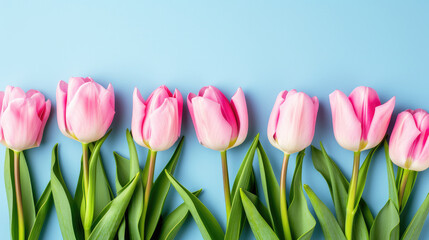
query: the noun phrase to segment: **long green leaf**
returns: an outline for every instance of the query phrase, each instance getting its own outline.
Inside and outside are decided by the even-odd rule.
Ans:
[[[407,203],[412,191],[417,178],[418,172],[410,170],[407,182],[405,187],[405,191],[404,192],[401,206],[400,213],[405,209]]]
[[[100,214],[98,219],[94,220],[93,229],[89,237],[90,240],[110,240],[114,238],[121,223],[128,205],[134,192],[137,183],[140,179],[140,173],[139,172],[129,184],[125,186],[115,199],[110,202],[103,210]]]
[[[346,239],[338,223],[333,215],[328,208],[316,195],[308,185],[304,185],[304,188],[310,200],[314,210],[319,220],[325,239],[330,240],[346,240]]]
[[[39,239],[39,236],[42,229],[46,217],[52,204],[53,200],[52,196],[52,192],[50,183],[48,183],[48,184],[41,196],[36,205],[36,212],[37,210],[36,218],[28,238],[30,240],[35,240]]]
[[[165,173],[167,170],[170,174],[174,174],[180,155],[181,151],[184,141],[184,137],[182,137],[177,146],[175,151],[172,156],[170,160],[167,164],[154,183],[151,192],[148,205],[148,208],[145,220],[145,239],[151,239],[152,236],[156,228],[168,193],[171,185]]]
[[[52,193],[60,227],[62,234],[63,238],[67,240],[84,239],[82,225],[80,221],[79,212],[76,206],[74,201],[69,192],[63,179],[59,165],[58,156],[57,149],[58,151],[58,145],[55,145],[52,152],[51,182]]]
[[[114,152],[114,156],[116,165],[116,181],[115,179],[116,191],[118,192],[126,185],[129,180],[130,174],[129,176],[130,168],[130,161],[127,159],[119,155],[118,153]]]
[[[290,224],[292,236],[295,239],[311,239],[312,234],[316,225],[316,222],[314,218],[308,208],[307,202],[302,188],[302,168],[305,151],[306,150],[302,150],[298,155],[296,159],[296,165],[292,181],[291,189],[290,194],[290,200],[291,202],[288,211],[288,216],[290,220]]]
[[[180,205],[165,218],[160,220],[159,229],[156,231],[154,235],[155,239],[162,240],[173,240],[185,222],[185,221],[190,213],[188,208],[185,203],[183,203]],[[197,197],[198,197],[202,190],[203,189],[199,189],[198,191],[191,193]]]
[[[254,140],[245,156],[241,165],[240,170],[237,174],[234,182],[232,194],[231,193],[232,201],[232,205],[231,209],[230,216],[227,222],[227,227],[225,235],[225,239],[232,240],[238,240],[239,238],[245,222],[245,213],[242,205],[241,198],[239,194],[239,189],[250,190],[252,187],[253,161],[259,137],[258,134],[254,139]]]
[[[394,174],[393,166],[389,153],[389,147],[386,139],[384,142],[384,146],[386,162],[388,180],[389,192],[389,198],[398,211],[399,211],[398,190],[396,186]]]
[[[400,232],[399,226],[400,220],[397,208],[390,199],[389,199],[384,207],[380,211],[376,217],[370,231],[370,240],[398,240],[400,235],[399,230]]]
[[[220,240],[224,239],[224,234],[219,224],[214,217],[207,208],[201,201],[185,188],[172,176],[167,172],[165,172],[168,178],[174,187],[180,195],[186,204],[189,209],[202,235],[205,240]]]
[[[11,232],[11,239],[18,239],[18,226],[17,209],[15,197],[14,176],[14,168],[13,151],[7,148],[5,157],[4,176],[6,192],[9,212],[9,220]]]
[[[256,208],[259,213],[264,219],[271,228],[272,228],[270,215],[268,210],[258,197],[258,196],[250,192],[243,189],[241,189],[242,191],[246,196],[252,203]],[[241,194],[240,195],[241,197]]]
[[[272,225],[275,232],[276,232],[280,239],[283,239],[283,230],[281,221],[280,210],[280,204],[279,200],[280,198],[280,194],[279,185],[269,160],[261,144],[262,143],[258,143],[258,154],[260,173],[261,177],[261,181],[264,193],[266,203],[270,214],[271,222],[271,227]]]
[[[429,194],[428,194],[425,199],[421,206],[419,208],[402,236],[402,240],[411,240],[418,239],[428,215],[429,211]]]
[[[257,240],[265,240],[269,239],[272,240],[279,239],[273,230],[270,226],[258,211],[256,207],[253,204],[244,191],[240,191],[241,196],[244,209],[250,226],[254,235]]]

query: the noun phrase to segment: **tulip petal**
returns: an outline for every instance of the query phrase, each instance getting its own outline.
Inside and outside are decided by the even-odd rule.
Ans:
[[[414,141],[414,145],[413,150],[409,155],[413,160],[411,164],[410,169],[416,171],[423,171],[429,167],[429,145],[428,141],[429,131],[429,114],[423,110],[419,109],[414,112],[413,116],[418,127],[421,133],[418,138]]]
[[[315,115],[313,99],[304,93],[292,90],[287,94],[284,103],[280,107],[280,112],[278,120],[279,124],[277,126],[276,135],[278,144],[283,152],[290,154],[300,151],[307,147],[311,144],[314,134],[314,127],[316,115]]]
[[[177,125],[180,127],[178,127],[178,131],[177,135],[180,136],[182,120],[183,108],[183,98],[179,90],[175,89],[175,91],[173,97],[174,98],[177,100],[178,117],[178,121]]]
[[[353,151],[359,151],[360,142],[362,133],[362,129],[361,124],[359,120],[356,116],[355,111],[350,101],[346,95],[340,91],[338,89],[329,95],[332,114],[334,134],[337,141],[343,148]]]
[[[133,105],[132,120],[131,127],[132,135],[135,141],[140,145],[144,147],[149,148],[144,142],[143,137],[143,124],[146,114],[146,107],[145,102],[138,89],[136,88],[134,89],[133,98]]]
[[[196,97],[197,96],[193,93],[189,93],[187,99],[187,104],[194,127],[194,130],[195,128],[197,138],[200,139],[197,126],[195,120],[194,112],[192,103],[192,99]]]
[[[157,151],[161,151],[166,150],[172,146],[175,143],[179,136],[178,131],[179,126],[177,125],[178,121],[177,119],[178,117],[177,100],[173,98],[165,98],[163,104],[155,110],[154,110],[150,116],[149,114],[147,120],[145,123],[144,127],[148,126],[149,130],[149,143],[150,149]]]
[[[397,165],[404,168],[410,168],[407,165],[409,161],[409,154],[412,147],[416,138],[420,135],[420,131],[416,126],[413,116],[410,111],[405,111],[400,113],[397,117],[392,134],[390,138],[389,147],[389,154],[392,161]]]
[[[231,138],[232,131],[232,127],[228,122],[223,116],[220,104],[206,98],[200,97],[193,97],[192,100],[192,104],[194,119],[195,129],[198,129],[197,134],[199,140],[202,145],[208,148],[215,150],[222,151],[226,150],[229,146]]]
[[[50,100],[46,100],[48,101],[44,102],[44,108],[46,108],[42,111],[43,113],[40,117],[42,124],[40,128],[38,136],[36,141],[35,146],[39,147],[43,136],[43,135],[46,124],[50,114],[51,108],[51,102]]]
[[[146,113],[148,116],[151,115],[152,111],[154,111],[158,108],[164,103],[164,99],[172,96],[171,92],[163,85],[152,92],[151,94],[148,98],[146,102],[147,109],[147,113]]]
[[[79,77],[71,77],[69,80],[67,91],[67,105],[69,105],[79,88],[84,84],[90,82],[95,82],[89,77],[85,78]]]
[[[237,139],[232,147],[235,147],[243,143],[247,136],[248,130],[248,114],[246,101],[244,93],[241,88],[238,88],[238,89],[234,95],[231,99],[231,104],[236,116],[237,116],[238,130],[238,134]]]
[[[366,141],[367,141],[367,144],[363,150],[370,149],[378,145],[383,139],[385,135],[394,109],[395,103],[395,96],[386,103],[375,108],[375,112],[368,132]]]
[[[60,81],[57,87],[56,92],[56,99],[57,107],[56,105],[57,111],[57,120],[60,131],[66,136],[70,138],[74,138],[71,135],[67,126],[66,117],[66,109],[67,99],[68,85],[65,81]]]
[[[269,118],[267,131],[267,135],[270,142],[273,146],[280,149],[276,140],[275,141],[276,136],[275,135],[278,123],[279,116],[280,112],[280,108],[281,104],[285,101],[286,96],[288,93],[287,91],[283,91],[279,93],[277,97],[274,105]]]
[[[1,124],[3,128],[3,135],[4,139],[8,146],[10,148],[16,151],[21,151],[32,147],[36,142],[42,123],[38,116],[37,112],[37,108],[35,103],[32,99],[19,98],[9,102],[9,105],[3,113],[1,119]]]
[[[3,104],[4,101],[3,101],[5,94],[3,91],[0,91],[0,118],[1,120]],[[1,123],[0,126],[0,142],[3,142],[3,133]]]

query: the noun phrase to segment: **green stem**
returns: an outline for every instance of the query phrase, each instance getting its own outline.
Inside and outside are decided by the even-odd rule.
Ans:
[[[348,197],[346,212],[345,233],[348,240],[352,240],[352,233],[354,217],[355,212],[354,211],[356,196],[356,192],[358,177],[360,162],[360,151],[356,152],[354,152],[354,157],[352,177],[350,183]]]
[[[152,150],[150,152],[150,159],[148,177],[145,190],[144,198],[143,213],[141,223],[140,221],[141,233],[142,237],[146,236],[144,234],[145,220],[148,207],[151,190],[153,183],[155,165],[157,152]]]
[[[20,152],[15,152],[14,150],[14,171],[15,185],[16,201],[17,205],[18,223],[18,234],[19,232],[18,239],[20,240],[24,240],[25,238],[25,232],[24,217],[23,208],[22,197],[20,179],[20,168],[19,164],[20,158]]]
[[[292,238],[289,223],[287,209],[286,188],[286,179],[288,162],[290,155],[285,153],[284,155],[282,168],[280,182],[280,206],[282,223],[284,235],[286,240],[292,240]]]
[[[411,171],[412,170],[406,169],[404,169],[401,181],[399,192],[399,208],[402,209],[402,204],[403,198],[407,183],[408,178]]]
[[[85,239],[88,239],[90,235],[90,229],[91,225],[88,221],[87,216],[89,215],[88,211],[89,211],[89,163],[89,148],[88,144],[82,142],[83,167],[83,185],[85,206],[85,210],[86,210],[84,215],[82,221],[84,224]]]
[[[228,169],[227,160],[227,156],[226,149],[225,151],[221,151],[222,168],[223,178],[224,191],[225,205],[227,218],[227,222],[228,222],[230,214],[231,208],[230,186],[229,182]]]

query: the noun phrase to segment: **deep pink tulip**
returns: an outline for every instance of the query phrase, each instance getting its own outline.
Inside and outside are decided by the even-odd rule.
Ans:
[[[297,92],[295,89],[290,91],[281,91],[278,95],[269,119],[267,131],[268,138],[271,144],[282,151],[286,154],[290,154],[301,151],[310,145],[314,136],[315,126],[319,104],[317,97],[312,98],[302,92]]]
[[[26,94],[21,88],[17,87],[7,86],[5,92],[0,91],[0,142],[7,147],[18,152],[27,149],[39,146],[42,138],[44,129],[51,110],[51,104],[50,100],[45,101],[44,95],[35,90],[29,90]]]
[[[227,99],[221,91],[211,85],[207,87],[203,87],[199,92],[198,96],[192,93],[189,94],[187,100],[189,109],[199,142],[204,146],[213,150],[224,151],[239,145],[245,140],[248,130],[248,118],[247,107],[245,97],[241,88],[239,88],[231,99],[231,102]]]
[[[387,102],[381,105],[378,95],[375,90],[369,87],[360,86],[354,89],[348,98],[342,91],[337,90],[329,95],[333,121],[334,134],[337,141],[343,148],[356,152],[372,148],[379,144],[385,136],[395,104],[395,97],[393,97]]]
[[[133,97],[132,133],[135,141],[140,145],[155,151],[161,151],[169,149],[176,141],[180,135],[181,128],[183,101],[181,93],[176,88],[173,95],[166,86],[163,85],[154,91],[145,102],[138,89],[135,87]]]
[[[393,163],[403,168],[418,171],[423,171],[429,167],[429,144],[427,140],[429,135],[429,114],[420,108],[416,110],[408,110],[401,112],[398,116],[390,139],[389,150],[389,154]]]
[[[103,88],[100,84],[96,83],[92,78],[71,77],[68,84],[64,81],[60,81],[57,87],[56,93],[57,105],[57,117],[59,128],[64,135],[83,143],[88,143],[96,141],[103,137],[111,124],[115,113],[115,102],[113,86],[109,84],[107,89]]]

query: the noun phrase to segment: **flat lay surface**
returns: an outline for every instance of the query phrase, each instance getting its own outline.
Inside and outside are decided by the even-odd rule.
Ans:
[[[81,144],[64,136],[59,130],[56,117],[55,91],[59,80],[68,81],[69,77],[89,76],[106,88],[110,82],[114,88],[116,111],[111,127],[113,131],[102,147],[101,153],[109,181],[114,187],[115,167],[113,151],[128,157],[125,130],[131,128],[132,94],[136,86],[145,100],[153,90],[163,84],[171,90],[179,89],[184,98],[182,133],[185,139],[182,153],[174,176],[190,191],[203,190],[200,199],[210,209],[225,231],[226,219],[223,192],[220,153],[204,147],[198,143],[186,103],[188,93],[197,93],[202,86],[215,85],[229,98],[241,87],[246,97],[249,117],[249,133],[244,143],[227,152],[231,183],[253,138],[258,133],[278,179],[280,175],[283,153],[269,144],[267,137],[267,123],[277,95],[282,90],[296,89],[319,98],[319,108],[313,145],[319,148],[320,140],[349,180],[352,171],[353,153],[340,147],[334,137],[328,94],[338,89],[348,95],[355,87],[362,85],[374,88],[383,103],[396,95],[396,104],[388,132],[390,135],[397,113],[409,108],[429,110],[428,92],[429,86],[429,3],[421,1],[406,3],[383,1],[373,2],[302,1],[298,2],[226,1],[207,2],[195,1],[83,1],[63,2],[55,1],[25,2],[0,1],[0,90],[4,91],[7,85],[39,90],[51,101],[53,106],[40,147],[25,151],[33,183],[35,198],[39,198],[50,178],[51,152],[54,145],[59,142],[59,155],[62,172],[69,189],[74,192],[79,174],[81,153]],[[384,153],[380,148],[371,164],[363,197],[374,215],[384,206],[388,197],[388,186]],[[303,183],[309,185],[332,211],[334,207],[325,180],[314,168],[309,147],[303,162]],[[408,224],[429,191],[429,171],[420,172],[402,220]],[[4,237],[9,237],[8,209],[3,181],[4,158],[0,157],[0,230]],[[40,239],[60,239],[61,233],[54,207],[51,208]],[[178,234],[176,239],[202,239],[196,224],[190,217]],[[183,202],[178,193],[171,187],[164,211],[169,212]],[[175,146],[158,154],[155,175],[159,174],[174,151]],[[292,154],[286,183],[288,194],[297,155]],[[146,158],[147,149],[137,146],[141,166]],[[258,161],[255,157],[254,166],[261,196],[261,191]],[[318,223],[312,239],[323,239],[323,234]],[[241,239],[254,239],[250,228],[246,227]],[[429,238],[427,221],[419,238]],[[0,146],[0,156],[5,156],[5,147]]]

